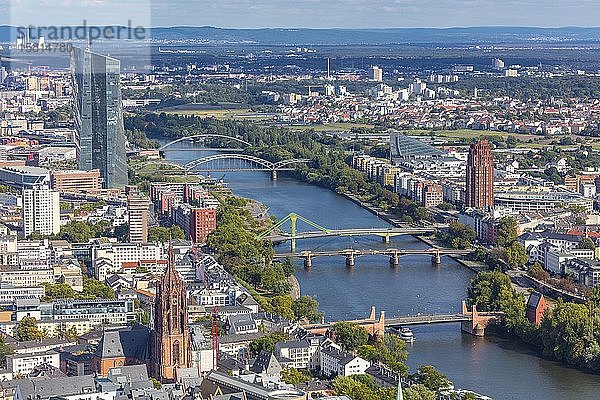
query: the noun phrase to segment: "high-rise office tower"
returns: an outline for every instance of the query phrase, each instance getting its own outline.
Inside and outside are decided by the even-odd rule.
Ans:
[[[26,237],[35,232],[44,235],[58,234],[60,230],[60,203],[59,192],[52,190],[44,186],[42,187],[35,187],[28,189],[23,189],[22,194],[23,234]]]
[[[150,204],[149,198],[139,195],[128,195],[127,205],[129,221],[129,242],[137,242],[146,243],[148,236],[148,212]]]
[[[87,171],[99,168],[104,188],[114,188],[121,187],[127,184],[128,180],[122,108],[120,81],[120,61],[110,57],[94,53],[89,49],[72,48],[71,57],[71,71],[73,82],[74,108],[75,113],[76,141],[79,169]]]
[[[493,207],[494,203],[494,161],[489,142],[484,140],[471,144],[467,161],[466,180],[466,188],[465,207],[484,208]]]

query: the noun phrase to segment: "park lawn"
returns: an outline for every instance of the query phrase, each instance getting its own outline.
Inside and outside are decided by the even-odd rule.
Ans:
[[[234,117],[238,114],[242,115],[250,113],[252,111],[249,109],[196,109],[192,110],[188,109],[164,109],[162,110],[157,110],[158,113],[163,112],[167,114],[180,115],[192,115],[206,118],[207,117],[212,117],[220,119],[230,119]]]
[[[460,129],[458,130],[434,130],[433,132],[434,136],[439,137],[462,139],[463,138],[469,139],[484,136],[496,136],[505,138],[509,136],[513,136],[525,143],[528,139],[539,140],[544,140],[542,136],[512,133],[496,131],[477,130],[465,129]],[[433,131],[423,130],[406,130],[407,134],[424,135],[428,135]]]

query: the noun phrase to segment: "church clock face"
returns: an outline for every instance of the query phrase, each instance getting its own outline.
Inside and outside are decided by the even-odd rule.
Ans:
[[[175,306],[178,304],[177,297],[176,299],[175,297],[171,299],[171,304]]]

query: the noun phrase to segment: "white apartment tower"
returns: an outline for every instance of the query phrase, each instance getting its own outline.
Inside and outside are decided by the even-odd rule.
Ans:
[[[130,195],[128,198],[127,204],[129,223],[129,241],[136,243],[143,243],[147,242],[148,232],[148,211],[151,203],[147,197],[136,195]]]
[[[43,186],[29,189],[23,189],[22,195],[23,205],[23,231],[25,237],[35,232],[45,235],[58,234],[60,230],[60,203],[59,192],[50,189],[47,187]]]
[[[369,79],[376,82],[382,82],[383,80],[383,73],[382,68],[381,68],[377,66],[371,66],[370,70],[369,71]]]

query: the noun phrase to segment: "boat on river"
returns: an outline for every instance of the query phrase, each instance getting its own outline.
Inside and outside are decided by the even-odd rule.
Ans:
[[[407,327],[402,327],[398,328],[393,328],[392,327],[391,332],[397,335],[404,341],[408,343],[412,343],[416,340],[415,339],[413,332]]]

